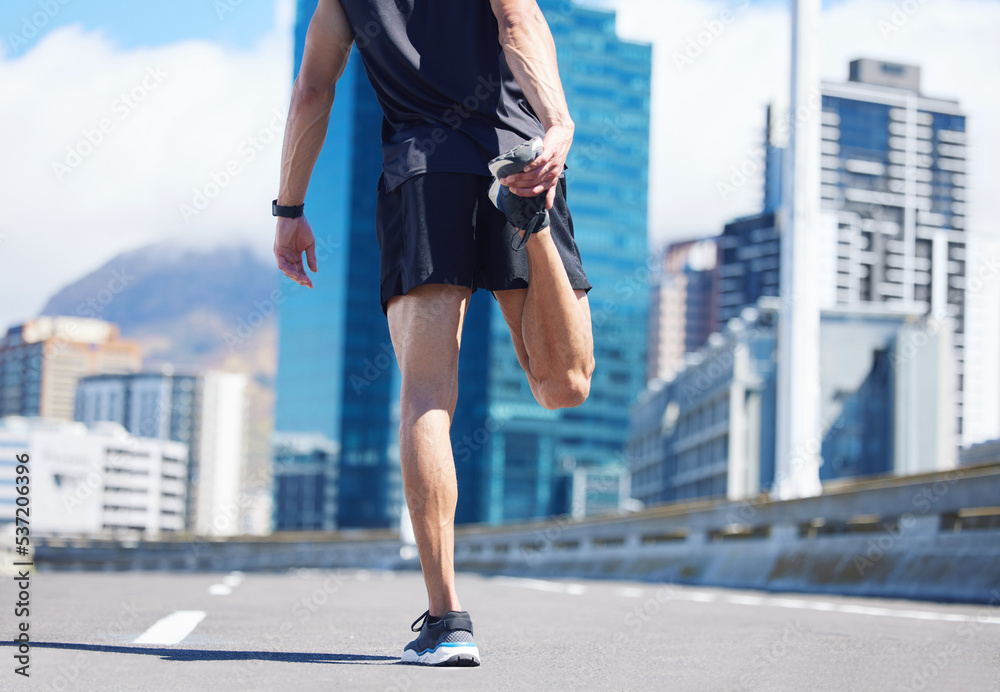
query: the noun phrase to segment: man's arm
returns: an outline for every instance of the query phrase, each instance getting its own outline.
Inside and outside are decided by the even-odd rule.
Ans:
[[[505,178],[502,182],[519,196],[535,196],[547,190],[547,207],[551,208],[555,195],[555,186],[562,171],[573,139],[574,125],[569,113],[558,70],[554,40],[536,0],[490,0],[498,22],[500,41],[512,73],[546,131],[543,153],[521,173]]]
[[[302,63],[293,90],[283,143],[278,205],[293,206],[303,204],[313,169],[324,143],[335,94],[335,85],[345,69],[353,40],[351,29],[339,0],[320,0],[307,32]],[[285,275],[303,286],[313,287],[303,267],[302,255],[304,251],[310,271],[317,272],[314,235],[305,216],[293,219],[278,217],[274,251],[279,267]]]

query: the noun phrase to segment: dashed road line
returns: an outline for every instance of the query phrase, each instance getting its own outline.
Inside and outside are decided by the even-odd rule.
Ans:
[[[133,643],[142,644],[173,645],[181,642],[189,635],[206,616],[206,611],[177,611],[155,622],[151,627],[135,639]]]
[[[1000,625],[1000,617],[981,613],[972,615],[873,606],[747,594],[731,594],[681,590],[670,593],[670,600],[676,600],[709,603],[716,602],[755,607],[775,607],[880,617],[888,617],[945,622],[971,622]],[[581,595],[586,592],[586,587],[582,584],[515,577],[494,577],[491,581],[505,585],[531,589],[545,592]],[[644,593],[643,589],[631,587],[618,587],[615,592],[619,597],[640,598]]]
[[[229,595],[238,586],[242,583],[243,577],[243,573],[235,570],[223,578],[221,583],[211,585],[208,589],[209,595]]]
[[[776,607],[883,617],[892,617],[930,621],[953,622],[976,622],[982,624],[1000,624],[1000,617],[982,615],[970,615],[906,609],[898,609],[846,603],[839,603],[780,597],[773,597],[739,594],[730,595],[693,591],[678,591],[671,594],[671,599],[701,602],[717,602],[756,607]]]
[[[566,593],[572,595],[583,595],[586,591],[586,587],[581,584],[573,583],[556,582],[536,579],[515,577],[494,577],[491,581],[504,585],[524,588],[553,593]]]

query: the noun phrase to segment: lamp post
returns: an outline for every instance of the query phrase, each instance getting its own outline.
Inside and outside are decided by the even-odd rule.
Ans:
[[[792,0],[792,36],[789,152],[785,159],[783,202],[779,214],[781,245],[781,310],[778,325],[777,417],[775,475],[772,498],[789,499],[819,495],[822,490],[819,478],[821,442],[819,368],[819,299],[816,284],[817,269],[815,236],[818,231],[820,192],[820,127],[822,112],[822,99],[819,87],[818,53],[820,0]]]

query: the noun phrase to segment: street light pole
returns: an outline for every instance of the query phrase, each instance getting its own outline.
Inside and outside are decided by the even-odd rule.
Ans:
[[[816,235],[819,228],[820,176],[820,128],[822,113],[818,60],[820,0],[792,0],[792,36],[789,152],[785,159],[782,207],[779,214],[781,245],[781,310],[778,323],[777,415],[775,477],[771,495],[777,499],[790,499],[819,495],[822,490],[819,478],[821,442],[819,368],[819,301],[817,287]]]

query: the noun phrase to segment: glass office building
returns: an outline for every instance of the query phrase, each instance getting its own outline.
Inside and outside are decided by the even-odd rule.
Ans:
[[[588,483],[587,474],[628,482],[622,451],[627,432],[628,406],[644,383],[648,283],[646,225],[651,48],[616,38],[613,13],[581,8],[568,1],[541,1],[555,37],[565,89],[577,130],[567,175],[576,235],[590,281],[597,365],[589,401],[578,409],[544,411],[534,400],[516,358],[504,320],[492,296],[481,291],[474,294],[465,323],[459,371],[459,400],[451,431],[460,491],[457,521],[496,523],[569,512],[591,505],[580,488],[596,487],[610,497],[606,482]],[[379,253],[374,226],[375,189],[381,167],[379,138],[382,116],[356,51],[339,84],[325,148],[316,166],[307,203],[320,254],[321,270],[313,290],[298,289],[286,280],[280,318],[275,431],[285,452],[275,454],[275,528],[318,529],[395,526],[402,501],[398,451],[399,379],[385,319],[379,308]],[[299,0],[296,30],[296,65],[300,64],[306,28],[316,0]],[[326,486],[323,491],[306,492],[303,473]]]
[[[957,101],[926,96],[920,92],[920,67],[867,59],[852,61],[848,82],[822,84],[821,188],[823,216],[817,234],[821,294],[824,308],[857,308],[865,306],[890,312],[923,314],[949,319],[954,328],[956,426],[956,448],[963,429],[967,234],[966,119]],[[718,329],[762,296],[778,296],[780,241],[774,212],[780,203],[781,126],[768,111],[768,170],[765,179],[765,207],[762,213],[727,224],[720,242]]]

